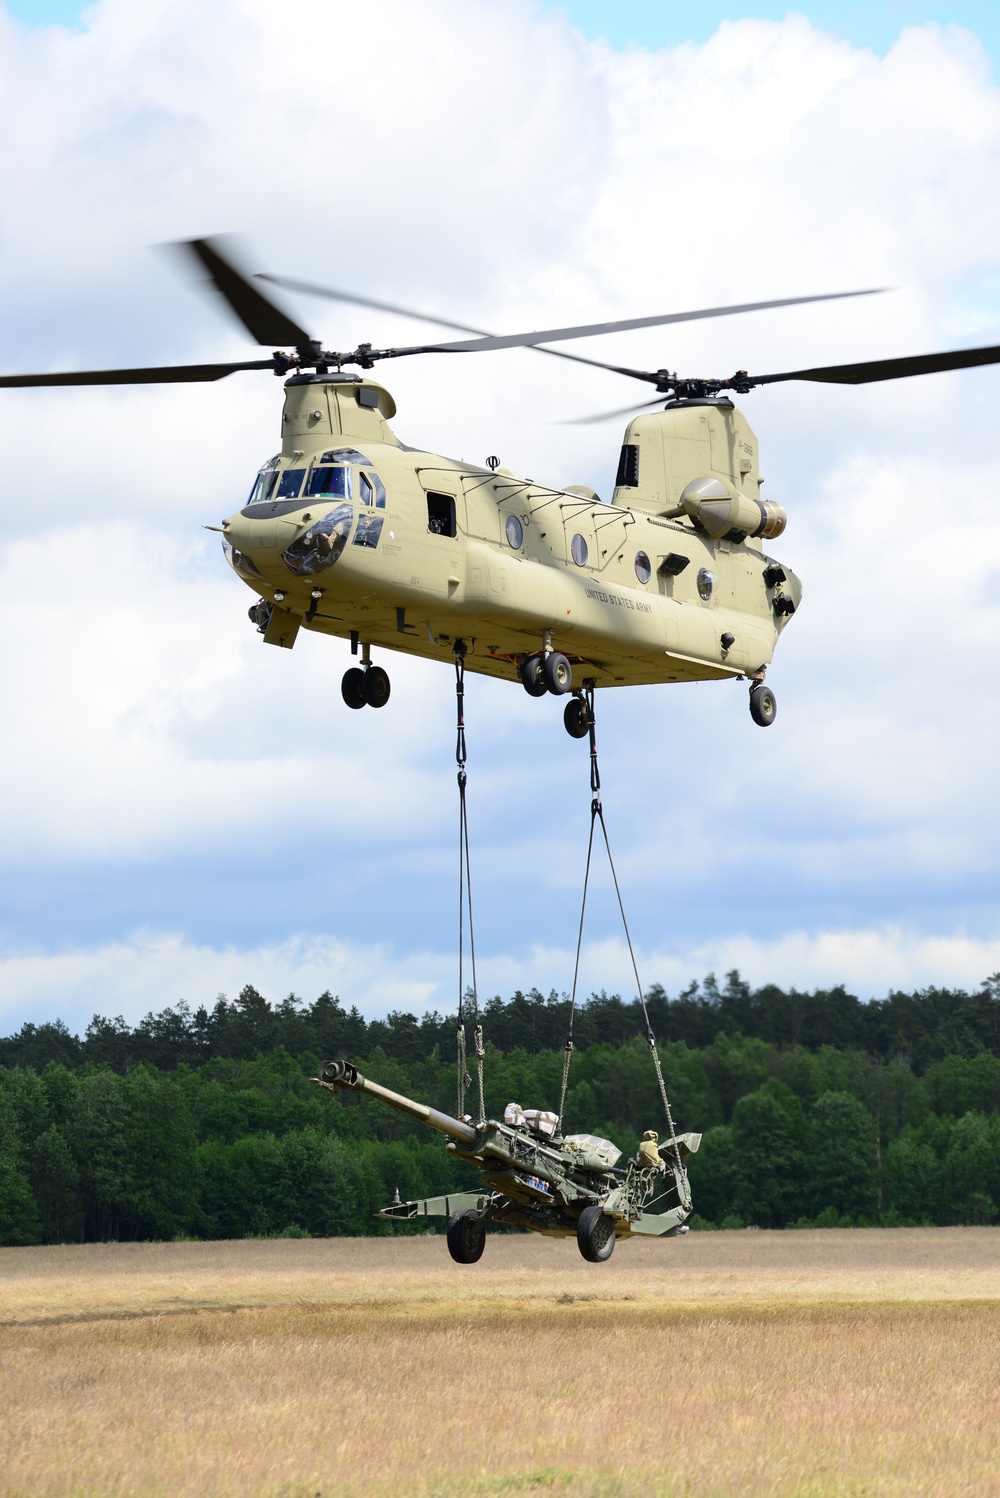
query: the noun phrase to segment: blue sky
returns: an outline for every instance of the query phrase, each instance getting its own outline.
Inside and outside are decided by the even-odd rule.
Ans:
[[[897,38],[903,26],[930,23],[961,25],[975,33],[993,58],[1000,41],[1000,12],[991,3],[943,3],[888,0],[830,4],[789,5],[762,3],[752,5],[703,3],[694,6],[671,0],[621,0],[611,5],[604,0],[565,0],[550,8],[562,10],[589,39],[604,38],[617,49],[633,44],[654,49],[678,45],[687,40],[704,43],[726,19],[757,18],[781,21],[792,11],[806,15],[812,23],[852,42],[884,54]],[[69,27],[79,26],[81,14],[87,8],[71,0],[4,0],[8,13],[31,26],[56,24]]]
[[[1000,341],[1000,96],[973,43],[926,23],[964,25],[996,56],[996,19],[985,6],[727,9],[647,6],[444,0],[390,0],[378,11],[299,0],[320,45],[380,59],[379,104],[352,73],[340,79],[334,136],[328,99],[300,92],[301,56],[267,0],[102,0],[75,31],[76,7],[6,6],[35,29],[0,28],[8,137],[0,161],[8,219],[0,332],[6,369],[245,356],[242,338],[148,246],[189,234],[239,229],[256,264],[502,328],[870,285],[896,288],[879,300],[615,339],[615,356],[716,373]],[[0,661],[7,724],[0,764],[0,1031],[55,1014],[84,1025],[94,1010],[136,1016],[182,997],[195,1004],[250,980],[274,996],[332,989],[371,1012],[454,1001],[454,776],[451,677],[428,664],[389,661],[394,695],[384,714],[348,714],[339,703],[346,647],[311,638],[284,654],[261,647],[245,617],[251,595],[225,567],[205,525],[234,510],[277,438],[279,390],[250,376],[207,389],[3,394],[0,575],[14,647]],[[991,751],[1000,727],[990,643],[1000,623],[996,370],[860,391],[776,388],[747,398],[771,490],[792,516],[778,551],[805,580],[806,598],[772,668],[780,718],[766,734],[752,726],[741,689],[610,692],[601,707],[605,799],[645,978],[675,990],[711,969],[806,986],[843,980],[865,994],[930,982],[972,983],[1000,967],[1000,812]],[[589,804],[585,757],[564,735],[557,710],[503,683],[475,682],[470,690],[471,800],[479,945],[487,991],[568,986]],[[444,390],[427,369],[392,371],[401,439],[472,459],[496,451],[513,470],[608,491],[623,427],[566,428],[562,418],[626,403],[616,378],[515,354],[484,362]],[[626,987],[628,973],[607,888],[591,906],[584,986]],[[298,298],[294,311],[326,338],[396,340],[399,323]]]
[[[603,37],[616,49],[632,44],[653,48],[676,46],[688,40],[703,44],[724,21],[752,18],[780,21],[793,11],[805,15],[814,25],[881,55],[890,49],[903,27],[933,22],[941,25],[956,24],[973,31],[993,56],[1000,38],[1000,20],[996,6],[988,3],[944,3],[885,0],[848,3],[787,5],[768,3],[751,5],[706,3],[692,6],[669,0],[624,0],[618,4],[607,4],[600,0],[574,0],[563,6],[576,26],[591,38]]]

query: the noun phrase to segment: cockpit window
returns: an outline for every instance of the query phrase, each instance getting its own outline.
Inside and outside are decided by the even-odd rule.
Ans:
[[[375,549],[378,544],[385,517],[363,510],[359,512],[357,529],[353,539],[353,545]]]
[[[366,505],[381,508],[385,508],[385,488],[377,474],[372,471],[366,472],[362,470],[359,475],[359,499]]]
[[[305,469],[287,469],[282,473],[275,497],[277,499],[293,499],[299,496]]]
[[[259,472],[247,502],[247,506],[266,503],[272,498],[273,492],[279,476],[278,470],[267,466]]]
[[[235,571],[246,580],[254,581],[262,576],[259,570],[251,559],[234,548],[228,540],[224,538],[222,544],[225,556]]]
[[[323,466],[314,468],[310,474],[306,487],[305,494],[309,496],[352,499],[352,469],[345,467]]]
[[[331,463],[361,465],[368,467],[372,466],[370,460],[361,452],[353,448],[343,448],[326,451],[322,454],[319,460],[320,464],[326,464]]]
[[[345,503],[337,506],[317,521],[283,552],[283,559],[289,570],[299,576],[309,576],[327,569],[336,563],[344,549],[351,527],[354,511],[352,505]]]

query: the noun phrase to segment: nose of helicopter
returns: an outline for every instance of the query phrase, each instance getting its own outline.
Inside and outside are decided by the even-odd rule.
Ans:
[[[249,555],[285,550],[307,529],[315,516],[309,510],[296,508],[294,513],[269,513],[273,507],[260,506],[260,515],[248,515],[246,510],[237,512],[224,521],[222,527],[224,536],[236,550]]]

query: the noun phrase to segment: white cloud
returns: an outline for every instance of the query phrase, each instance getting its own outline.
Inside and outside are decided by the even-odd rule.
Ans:
[[[139,931],[113,943],[50,952],[0,956],[0,1022],[6,1031],[26,1021],[40,1024],[59,1014],[80,1034],[94,1014],[121,1015],[134,1026],[144,1015],[186,1001],[194,1008],[211,1005],[220,993],[233,999],[248,982],[275,1002],[291,991],[310,1002],[325,989],[338,994],[346,1008],[354,1004],[370,1019],[397,1010],[414,1013],[453,1011],[457,1000],[457,968],[453,955],[420,948],[403,953],[385,943],[363,944],[348,937],[292,935],[280,942],[248,948],[193,943],[176,934]],[[672,996],[711,971],[720,977],[735,968],[755,987],[769,982],[809,990],[843,985],[863,999],[935,985],[976,991],[986,976],[1000,969],[1000,933],[985,941],[958,933],[941,938],[891,926],[878,929],[791,931],[771,941],[743,933],[702,942],[683,942],[668,950],[636,948],[643,987],[660,982]],[[480,1002],[497,993],[507,997],[518,988],[567,993],[572,985],[573,949],[537,944],[515,955],[489,954],[478,966]],[[619,938],[583,944],[577,1002],[603,990],[632,1000],[636,991],[628,950]]]
[[[814,29],[804,20],[727,22],[705,46],[617,54],[524,0],[384,0],[377,9],[299,0],[295,27],[263,0],[100,1],[82,34],[14,28],[0,12],[0,80],[5,96],[0,182],[9,211],[0,255],[8,368],[239,357],[251,346],[144,245],[230,226],[246,230],[259,263],[503,329],[855,286],[894,285],[892,295],[617,337],[580,350],[642,367],[783,369],[998,336],[1000,94],[968,33],[911,27],[883,60]],[[141,864],[153,892],[158,868],[214,860],[220,892],[178,912],[177,963],[206,963],[199,991],[234,985],[217,944],[252,953],[245,930],[223,930],[228,878],[250,858],[271,872],[270,929],[303,930],[301,869],[322,870],[331,887],[378,892],[376,970],[403,993],[427,946],[428,901],[452,901],[454,841],[450,673],[398,659],[385,714],[348,714],[338,700],[345,645],[309,638],[290,653],[263,649],[244,616],[251,599],[198,528],[235,509],[259,460],[277,447],[279,385],[241,375],[214,387],[1,393],[0,575],[10,647],[0,659],[6,730],[0,741],[0,870],[27,864],[64,893],[67,868],[92,884]],[[776,980],[806,984],[830,961],[856,986],[917,982],[922,972],[962,982],[993,939],[999,808],[992,762],[1000,721],[992,658],[1000,607],[1000,518],[993,410],[1000,373],[983,371],[858,389],[778,386],[746,398],[772,491],[791,511],[790,531],[774,549],[803,575],[807,594],[775,660],[779,722],[761,735],[735,686],[608,694],[601,711],[606,801],[638,939],[668,974],[773,960]],[[572,933],[587,806],[585,755],[563,737],[555,708],[492,682],[470,685],[474,848],[487,963],[545,988],[548,944]],[[607,493],[621,429],[553,426],[557,418],[624,404],[637,386],[525,352],[472,360],[405,360],[383,372],[399,403],[401,437],[470,459],[490,452],[541,480],[593,482]],[[73,919],[63,893],[7,925],[11,952],[37,947],[51,999],[87,990],[87,964],[147,962],[126,933],[135,913]],[[397,320],[302,298],[298,315],[336,345],[408,335]],[[280,993],[326,938],[305,935],[293,950],[269,933],[265,968]],[[615,914],[595,910],[595,942],[612,938]],[[55,956],[48,932],[58,925],[73,956]],[[833,927],[878,938],[824,938]]]

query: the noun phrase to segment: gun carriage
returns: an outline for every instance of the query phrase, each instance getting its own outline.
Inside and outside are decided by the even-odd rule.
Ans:
[[[698,1148],[701,1135],[688,1133],[675,1136],[620,1166],[621,1152],[611,1141],[589,1134],[561,1134],[557,1114],[509,1105],[502,1121],[489,1119],[476,1124],[469,1117],[458,1119],[393,1091],[364,1077],[350,1061],[327,1062],[315,1082],[330,1092],[342,1089],[369,1096],[445,1135],[449,1153],[482,1171],[481,1189],[406,1202],[395,1201],[378,1215],[398,1222],[438,1216],[447,1217],[447,1248],[458,1263],[473,1263],[482,1256],[488,1223],[516,1226],[557,1238],[575,1236],[584,1259],[593,1262],[608,1260],[618,1240],[636,1236],[670,1237],[685,1231],[692,1204],[684,1161]]]

